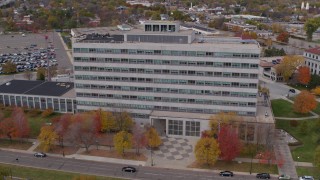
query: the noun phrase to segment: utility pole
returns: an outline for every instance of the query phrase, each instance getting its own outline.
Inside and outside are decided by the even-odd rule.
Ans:
[[[48,35],[45,35],[46,47],[46,52],[47,66],[47,81],[50,82],[51,81],[50,72],[49,60],[48,55],[49,55],[48,52]]]

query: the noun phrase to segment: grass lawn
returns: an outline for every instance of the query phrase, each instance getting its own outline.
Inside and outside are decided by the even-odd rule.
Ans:
[[[311,114],[310,113],[306,114],[295,113],[293,110],[293,104],[285,100],[281,99],[276,99],[271,101],[272,107],[273,112],[275,117],[290,117],[294,118],[305,117],[311,116]]]
[[[60,171],[48,170],[34,168],[18,166],[14,165],[0,164],[0,169],[8,169],[12,171],[12,176],[15,177],[30,179],[35,180],[61,180],[70,180],[80,175],[81,174],[65,172]],[[117,178],[104,177],[98,177],[95,179],[100,180],[121,180]]]
[[[320,140],[320,131],[319,133],[320,120],[315,119],[312,119],[308,120],[301,120],[297,121],[299,125],[297,127],[293,127],[290,125],[290,121],[286,120],[276,120],[276,128],[279,128],[284,129],[289,133],[295,137],[300,141],[304,144],[303,145],[293,148],[292,149],[292,156],[295,161],[309,162],[313,162],[314,156],[314,150],[316,149],[317,145],[317,141]],[[303,121],[307,121],[308,123],[307,135],[302,135],[300,132],[300,128],[299,126]]]
[[[39,115],[40,116],[30,117],[27,113],[30,129],[30,137],[33,138],[37,138],[40,133],[40,130],[43,124],[51,122],[51,120],[52,116],[46,117],[48,118],[43,118]]]
[[[320,104],[319,102],[315,110],[312,111],[314,112],[319,115],[320,115]]]
[[[11,143],[10,140],[4,139],[0,139],[0,146],[1,148],[5,148],[16,149],[25,150],[29,149],[32,145],[32,143],[30,142],[23,142],[15,140],[11,140],[13,141]]]
[[[225,170],[242,172],[250,172],[251,164],[252,163],[248,163],[244,162],[240,163],[232,161],[232,162],[221,161],[217,161],[215,165],[211,167],[209,167],[205,165],[200,165],[196,162],[195,162],[188,167],[193,168],[201,168],[206,169]],[[270,165],[257,163],[253,163],[252,166],[252,172],[255,173],[266,172],[272,174],[278,174],[278,170],[276,165]]]
[[[298,176],[309,175],[314,177],[315,179],[320,178],[320,170],[318,168],[314,167],[298,167],[296,168]]]

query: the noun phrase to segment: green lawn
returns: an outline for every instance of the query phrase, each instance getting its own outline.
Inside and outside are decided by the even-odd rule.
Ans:
[[[315,110],[312,111],[314,112],[319,115],[320,115],[320,104],[319,102]]]
[[[26,167],[18,166],[14,165],[0,164],[0,170],[9,169],[9,172],[11,169],[12,175],[13,177],[26,178],[26,179],[39,180],[70,180],[80,175],[80,174],[75,173],[63,172],[61,171],[47,170],[35,168]],[[96,180],[120,180],[120,178],[102,177],[96,177]],[[90,178],[85,178],[88,179]]]
[[[296,168],[298,176],[309,175],[314,177],[315,179],[320,178],[320,169],[315,167],[298,167]]]
[[[225,170],[241,172],[250,172],[250,168],[252,173],[266,172],[272,174],[278,174],[278,170],[276,165],[270,165],[266,164],[254,163],[252,165],[252,170],[251,167],[251,163],[243,162],[239,163],[234,161],[229,162],[223,161],[218,161],[211,167],[209,167],[205,165],[199,165],[195,163],[189,167],[197,168],[210,169],[221,170]]]
[[[314,150],[316,149],[317,145],[317,141],[319,141],[320,139],[320,131],[319,133],[320,125],[320,120],[315,119],[312,119],[308,120],[301,120],[297,121],[299,125],[297,127],[293,127],[290,125],[290,121],[286,120],[276,120],[276,128],[279,128],[284,129],[289,133],[295,137],[304,144],[300,146],[292,149],[292,156],[295,161],[309,162],[313,162],[314,156]],[[308,123],[307,135],[301,135],[300,130],[299,126],[303,121],[307,121]]]
[[[285,100],[281,99],[276,99],[271,101],[272,107],[273,112],[275,117],[290,117],[294,118],[305,117],[311,116],[311,114],[310,113],[306,114],[295,113],[293,110],[293,104]]]

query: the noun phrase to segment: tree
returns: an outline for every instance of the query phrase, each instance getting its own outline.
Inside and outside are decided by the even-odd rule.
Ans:
[[[211,136],[216,138],[220,130],[221,126],[227,125],[234,121],[238,120],[240,118],[233,112],[224,113],[226,112],[221,112],[217,114],[212,116],[209,118],[210,134]]]
[[[100,131],[103,132],[110,132],[112,130],[116,129],[116,124],[113,114],[110,112],[103,111],[102,109],[98,109],[100,110],[96,111],[96,118],[100,121],[101,125],[101,127]]]
[[[273,151],[265,150],[267,151],[263,151],[257,154],[255,158],[260,160],[258,161],[263,164],[274,164],[276,162],[276,158],[274,153]]]
[[[15,137],[20,138],[25,138],[29,136],[29,134],[30,130],[28,121],[26,116],[22,108],[18,107],[15,107],[12,113],[12,119],[14,123],[15,131]]]
[[[44,152],[48,152],[54,144],[58,138],[58,136],[56,132],[54,131],[54,127],[52,126],[43,126],[41,129],[40,133],[38,137],[38,139],[40,143],[40,147]]]
[[[2,64],[3,72],[3,73],[7,74],[14,73],[17,71],[17,65],[12,62],[13,61],[9,61],[4,64]]]
[[[312,91],[314,94],[319,96],[320,94],[320,86],[317,86],[317,87],[312,90]]]
[[[125,131],[121,131],[119,132],[115,135],[113,139],[115,148],[118,153],[124,155],[122,156],[126,155],[124,153],[125,149],[130,149],[132,146],[132,134],[129,133]]]
[[[284,43],[288,43],[289,41],[290,34],[288,32],[284,31],[285,32],[282,32],[276,37],[277,41],[284,42]]]
[[[53,112],[54,112],[52,108],[49,108],[45,110],[41,113],[41,117],[43,117],[44,118],[49,116],[53,114]]]
[[[37,69],[37,80],[45,80],[46,69],[42,67],[41,67]]]
[[[304,64],[304,58],[302,56],[296,55],[286,55],[282,60],[280,64],[279,63],[276,69],[277,73],[281,73],[285,81],[288,82],[288,81],[296,69],[300,66]]]
[[[241,150],[242,146],[242,144],[238,136],[237,132],[229,125],[223,125],[218,135],[218,139],[219,147],[221,152],[220,157],[223,160],[230,161],[237,157],[239,154]]]
[[[318,75],[313,74],[312,76],[311,74],[311,79],[308,85],[308,89],[309,87],[311,89],[316,87],[320,85],[320,76]]]
[[[298,80],[300,84],[306,85],[310,82],[311,78],[310,70],[309,67],[305,66],[300,66],[298,70]]]
[[[27,80],[31,80],[33,76],[33,72],[29,70],[27,70],[26,72],[25,70],[24,76],[23,74],[24,78],[26,78]]]
[[[133,129],[133,145],[135,146],[136,150],[136,154],[139,155],[140,155],[140,150],[141,148],[146,146],[148,141],[147,140],[144,129],[137,124],[136,124]]]
[[[314,156],[314,163],[316,167],[320,169],[320,146],[319,144],[315,151]]]
[[[116,130],[119,131],[127,131],[131,130],[131,129],[133,125],[133,120],[128,112],[124,111],[120,111],[122,112],[115,112],[113,116],[115,118],[116,124]]]
[[[62,114],[64,115],[52,119],[54,129],[58,136],[58,141],[61,147],[64,147],[64,138],[68,131],[69,126],[71,123],[72,115],[70,114]]]
[[[317,107],[317,102],[314,95],[307,91],[303,91],[298,95],[297,96],[294,101],[294,111],[300,113],[307,113],[313,110]]]
[[[150,127],[147,131],[146,133],[146,137],[148,141],[148,146],[151,148],[156,148],[161,145],[162,142],[158,134],[158,133],[154,127]]]
[[[13,122],[12,118],[6,118],[1,121],[0,122],[0,137],[6,137],[10,139],[10,143],[12,140],[12,138],[14,138],[16,134],[16,129],[14,124],[14,120]]]
[[[77,114],[73,116],[71,123],[69,126],[67,135],[66,135],[69,142],[77,145],[86,149],[86,152],[90,152],[89,151],[90,146],[94,144],[97,136],[96,126],[94,118],[91,113],[80,113],[82,114]]]
[[[307,39],[308,41],[312,41],[312,37],[314,32],[319,28],[320,24],[320,17],[316,18],[311,18],[306,21],[304,25],[304,30],[305,30],[307,35]]]
[[[220,154],[219,146],[218,145],[217,141],[213,138],[202,138],[200,139],[199,139],[195,147],[195,154],[197,161],[201,163],[205,163],[208,166],[213,165],[217,160]]]

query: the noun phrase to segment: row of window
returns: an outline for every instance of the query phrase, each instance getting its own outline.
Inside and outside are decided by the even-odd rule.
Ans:
[[[77,62],[87,62],[108,63],[115,63],[136,64],[146,64],[163,65],[167,65],[188,66],[192,66],[211,67],[215,67],[232,68],[253,69],[258,69],[258,64],[244,63],[217,62],[201,61],[194,61],[174,60],[166,60],[146,59],[135,59],[115,58],[105,58],[85,57],[74,57],[74,61]]]
[[[133,49],[119,49],[99,48],[75,48],[73,49],[74,53],[87,53],[118,54],[129,54],[150,55],[154,55],[175,56],[183,56],[204,57],[214,57],[235,58],[245,58],[247,59],[252,58],[256,59],[259,58],[259,54],[243,53],[238,53],[220,52],[216,52],[196,51],[185,51],[165,50],[153,50]]]
[[[207,86],[228,87],[247,88],[251,88],[256,89],[258,84],[254,83],[249,83],[233,82],[213,81],[205,81],[187,80],[171,79],[167,79],[147,78],[125,77],[118,77],[104,76],[84,75],[76,75],[75,78],[77,80],[84,80],[105,81],[112,81],[131,82],[148,83],[165,84],[186,85]]]
[[[198,99],[178,98],[163,97],[145,96],[126,95],[112,94],[107,94],[89,93],[85,93],[77,92],[76,95],[78,97],[100,98],[103,99],[114,99],[131,100],[144,101],[163,102],[178,103],[199,104],[215,105],[226,106],[232,106],[251,107],[255,107],[257,103],[251,102],[246,102],[228,101],[214,100],[202,99]]]
[[[207,95],[222,96],[240,97],[251,98],[256,98],[256,93],[238,92],[223,91],[203,90],[182,89],[168,88],[145,87],[127,86],[122,86],[106,85],[86,84],[75,84],[76,88],[83,89],[92,89],[107,90],[128,91],[148,92],[161,93],[183,94]]]
[[[82,66],[74,66],[76,72],[77,71],[87,71],[108,72],[113,72],[128,73],[132,73],[153,74],[163,74],[178,75],[199,76],[219,77],[238,78],[247,78],[256,79],[258,78],[258,74],[245,73],[217,72],[204,71],[184,70],[178,70],[158,69],[154,69],[134,68],[130,68],[110,67],[102,67]]]
[[[139,104],[133,104],[113,103],[103,102],[91,101],[76,101],[79,106],[83,105],[84,106],[107,107],[112,108],[136,109],[149,110],[165,111],[180,112],[200,113],[213,114],[215,114],[221,112],[228,112],[230,111],[225,111],[218,109],[206,109],[200,108],[202,109],[196,108],[190,108],[178,107],[162,106],[158,106]],[[255,116],[256,112],[246,111],[236,111],[237,115],[244,116]],[[81,109],[81,107],[78,107],[79,108]]]
[[[183,121],[179,120],[170,120],[169,118],[168,123],[168,134],[171,135],[183,135]],[[190,121],[186,121],[185,126],[185,136],[195,136],[199,137],[200,135],[200,122]]]

